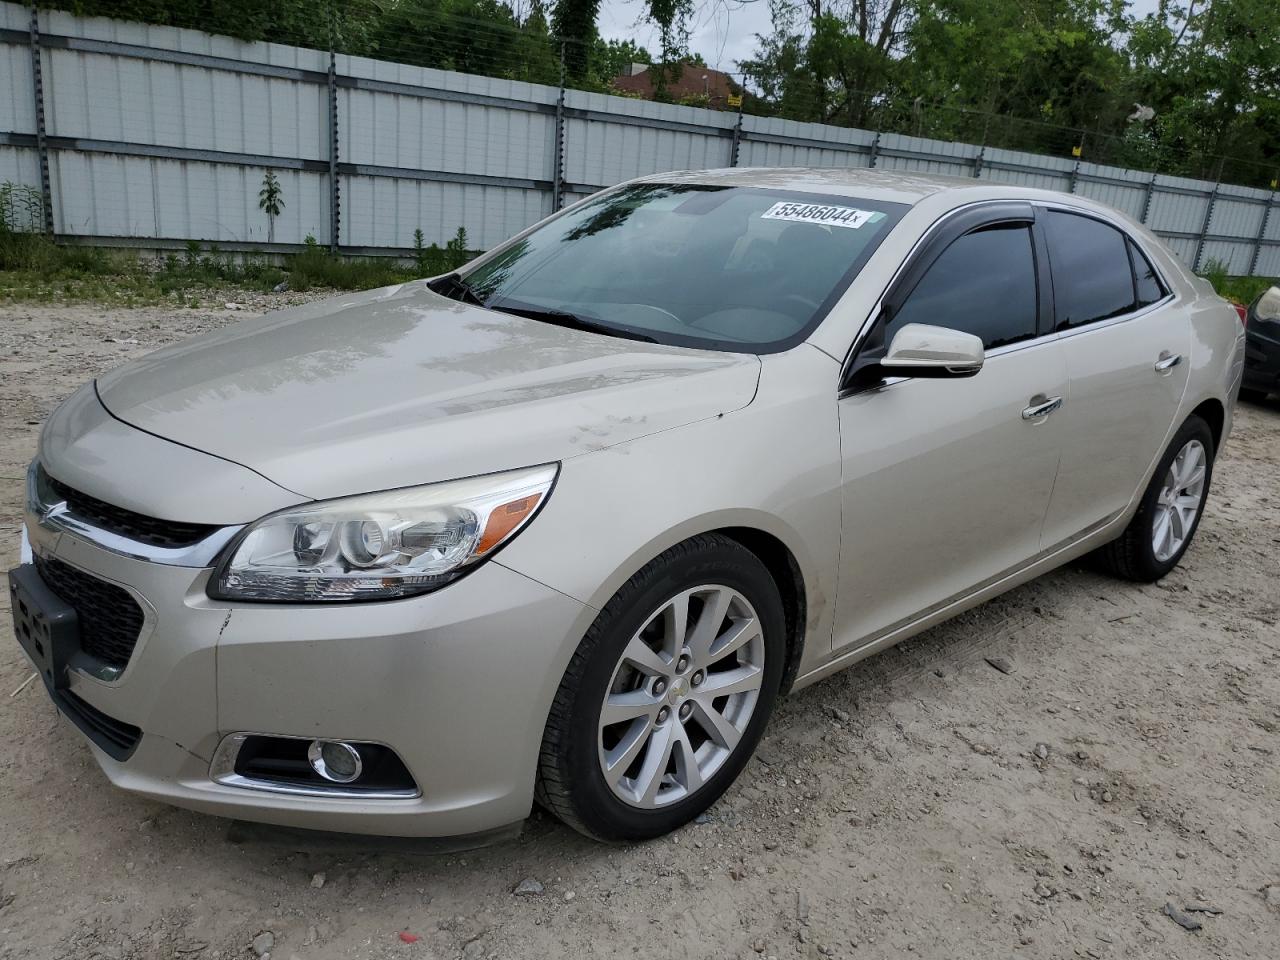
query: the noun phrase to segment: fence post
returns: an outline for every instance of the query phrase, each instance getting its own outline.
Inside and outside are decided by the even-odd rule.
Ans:
[[[30,19],[29,32],[32,69],[37,150],[40,175],[43,221],[42,226],[46,235],[52,237],[54,233],[54,223],[52,203],[51,184],[46,134],[42,70],[42,60],[39,37],[38,8],[34,2],[30,9]]]
[[[565,133],[564,129],[565,111],[565,48],[566,40],[560,39],[559,90],[556,106],[554,140],[553,174],[552,187],[553,212],[560,210],[562,205]]]
[[[1266,203],[1260,227],[1256,236],[1250,262],[1248,276],[1255,276],[1262,246],[1266,236],[1275,200],[1275,192],[1273,191]]]
[[[1199,271],[1204,248],[1215,207],[1220,184],[1216,181],[1209,195],[1206,212],[1198,240],[1192,267],[1194,273]]]
[[[740,146],[742,134],[743,110],[743,103],[745,99],[745,82],[741,91],[735,122],[733,129],[730,162],[730,168],[738,165]]]
[[[335,35],[333,7],[330,7],[330,53],[327,78],[330,136],[329,153],[330,221],[329,248],[331,253],[337,253],[340,245],[340,188],[337,169],[339,158],[338,107],[337,99]]]
[[[1077,190],[1081,161],[1076,160],[1069,178],[1069,193],[1075,194]]]
[[[880,145],[881,133],[877,129],[870,147],[869,158],[869,168],[875,169],[877,165]]]
[[[973,178],[980,178],[983,167],[985,152],[985,143],[980,148],[978,154],[975,156],[973,166]]]
[[[1145,197],[1141,214],[1140,222],[1145,225],[1148,221],[1151,209],[1153,197],[1155,190],[1158,174],[1153,173],[1146,187]]]

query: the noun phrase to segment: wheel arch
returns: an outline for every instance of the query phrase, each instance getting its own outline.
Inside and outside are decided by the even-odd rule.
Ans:
[[[1226,407],[1219,399],[1211,397],[1202,401],[1190,412],[1189,416],[1198,416],[1207,423],[1213,436],[1214,448],[1215,455],[1222,445],[1224,431],[1226,423]]]
[[[668,550],[697,536],[711,534],[724,536],[749,550],[767,569],[782,595],[787,626],[787,657],[781,689],[786,693],[800,670],[809,639],[823,634],[827,628],[831,612],[824,601],[832,588],[824,588],[822,569],[835,565],[837,558],[833,555],[826,563],[811,554],[802,536],[773,513],[754,510],[733,509],[712,512],[687,519],[646,542],[602,581],[591,596],[579,598],[591,608],[599,611],[631,577]]]
[[[784,694],[789,691],[798,673],[803,654],[807,630],[807,600],[804,578],[795,556],[781,539],[763,530],[753,527],[734,526],[720,528],[708,532],[724,536],[735,541],[751,552],[766,568],[777,586],[783,602],[787,634],[787,659],[783,673],[780,691]]]

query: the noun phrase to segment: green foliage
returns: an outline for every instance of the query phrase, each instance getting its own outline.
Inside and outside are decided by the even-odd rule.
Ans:
[[[268,218],[268,242],[274,242],[274,232],[275,220],[285,205],[282,196],[282,190],[278,179],[273,170],[267,168],[259,195],[259,206],[266,214]]]
[[[0,300],[87,300],[123,305],[172,302],[198,304],[200,298],[242,290],[266,292],[286,281],[290,291],[370,289],[450,272],[474,258],[462,227],[445,245],[426,244],[421,230],[415,231],[412,262],[408,265],[394,258],[349,258],[332,254],[308,234],[301,252],[278,262],[257,252],[239,255],[220,252],[215,245],[189,241],[181,253],[170,254],[155,264],[95,247],[55,244],[40,233],[0,230]]]
[[[350,259],[333,254],[317,245],[307,247],[304,251],[291,258],[288,264],[289,290],[304,291],[328,288],[346,290],[369,289],[403,282],[414,278],[414,271],[404,268],[395,260],[382,258]]]
[[[1216,259],[1210,259],[1199,274],[1210,282],[1218,294],[1235,303],[1248,305],[1267,289],[1280,283],[1280,279],[1260,277],[1243,277],[1229,276],[1226,264]]]
[[[39,190],[32,186],[5,181],[0,186],[0,231],[7,233],[35,232],[42,229],[44,208],[42,196]]]
[[[264,40],[322,47],[328,46],[332,24],[343,38],[356,45],[367,42],[365,20],[347,10],[348,4],[339,0],[194,0],[44,0],[40,6],[64,9],[83,16],[100,16],[202,30],[252,41]]]
[[[1233,277],[1221,276],[1216,279],[1210,278],[1219,294],[1232,302],[1246,305],[1250,304],[1262,293],[1272,286],[1280,285],[1280,278],[1248,277]]]
[[[1273,0],[1161,1],[1155,13],[1135,17],[1130,0],[838,0],[823,5],[805,0],[771,0],[773,31],[757,38],[755,56],[741,64],[763,96],[753,107],[775,115],[1067,156],[1077,147],[1083,160],[1266,186],[1280,174],[1280,26]]]
[[[583,42],[566,45],[564,53],[565,74],[567,79],[580,83],[588,77],[588,69],[590,62],[591,44],[597,37],[596,22],[600,0],[556,0],[551,23],[553,34],[559,38],[573,38]]]
[[[627,73],[631,63],[653,64],[652,57],[646,49],[631,40],[606,40],[597,36],[593,44],[590,56],[591,70],[597,85],[603,90],[608,90],[614,79]]]

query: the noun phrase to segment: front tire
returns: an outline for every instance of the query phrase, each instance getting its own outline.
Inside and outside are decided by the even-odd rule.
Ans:
[[[667,551],[634,575],[605,606],[575,652],[553,702],[540,753],[537,792],[541,804],[570,826],[591,837],[608,841],[637,841],[658,837],[692,820],[714,803],[741,771],[757,745],[778,694],[786,651],[784,607],[777,587],[764,565],[747,548],[721,535],[699,535]]]
[[[1213,434],[1205,420],[1193,415],[1178,430],[1153,474],[1136,513],[1120,537],[1096,551],[1094,557],[1102,570],[1120,578],[1140,582],[1154,582],[1164,577],[1176,566],[1190,544],[1198,527],[1210,487],[1215,453]]]

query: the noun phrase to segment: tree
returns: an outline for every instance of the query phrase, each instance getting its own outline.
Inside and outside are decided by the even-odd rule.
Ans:
[[[904,97],[921,99],[933,109],[931,129],[921,132],[950,136],[1025,147],[1046,138],[1038,147],[1058,151],[1070,148],[1073,134],[1037,127],[1037,123],[1088,130],[1119,131],[1132,108],[1118,92],[1124,85],[1126,68],[1124,54],[1111,40],[1123,27],[1124,0],[1022,0],[1018,3],[983,0],[916,0],[914,18],[905,35],[904,55],[909,65],[900,75]],[[993,125],[992,115],[1008,118]]]
[[[824,7],[823,0],[770,0],[774,30],[769,36],[757,36],[759,46],[754,57],[740,65],[761,88],[767,98],[777,101],[781,115],[804,120],[865,126],[876,103],[899,67],[895,57],[910,9],[905,0],[835,0]]]
[[[266,213],[268,220],[268,243],[274,243],[274,225],[276,219],[285,205],[282,196],[281,186],[273,170],[267,168],[259,195],[259,207]]]
[[[564,45],[564,65],[567,78],[578,83],[588,78],[592,46],[597,36],[596,23],[600,0],[557,0],[552,17],[552,35]]]
[[[652,58],[648,51],[631,40],[605,40],[597,36],[592,49],[591,58],[592,72],[603,89],[607,89],[615,78],[626,73],[632,63],[652,64]]]

